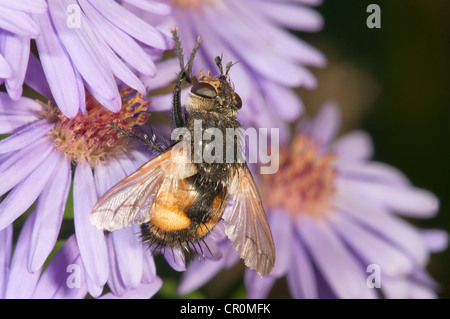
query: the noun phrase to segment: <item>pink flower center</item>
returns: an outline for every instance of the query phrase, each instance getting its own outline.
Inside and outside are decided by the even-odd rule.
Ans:
[[[75,118],[71,119],[67,118],[55,107],[49,103],[46,108],[42,113],[44,117],[56,122],[55,126],[49,133],[54,140],[56,149],[63,152],[74,161],[79,162],[86,160],[91,166],[99,162],[104,161],[106,156],[114,152],[118,149],[124,150],[130,139],[112,126],[111,123],[114,123],[122,129],[131,133],[133,132],[133,126],[145,124],[149,116],[148,109],[150,102],[144,101],[139,93],[130,88],[126,88],[120,92],[122,97],[122,107],[120,112],[114,113],[108,110],[104,107],[86,90],[86,114],[84,115],[79,113]]]
[[[314,217],[322,217],[331,208],[332,202],[332,198],[335,192],[335,186],[334,184],[336,172],[333,166],[336,156],[330,152],[326,153],[321,152],[320,145],[311,137],[299,134],[295,138],[290,148],[285,147],[280,150],[280,164],[278,172],[274,174],[262,175],[260,190],[263,202],[268,207],[273,208],[277,207],[282,208],[294,215],[303,214],[308,214]]]

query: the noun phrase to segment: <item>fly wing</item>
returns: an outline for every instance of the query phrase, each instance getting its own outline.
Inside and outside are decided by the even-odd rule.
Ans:
[[[231,183],[230,192],[231,199],[234,203],[224,218],[225,222],[225,232],[232,242],[235,249],[244,261],[246,266],[257,271],[261,277],[271,273],[273,269],[275,261],[275,250],[271,231],[261,201],[258,189],[246,164],[240,165]]]
[[[150,160],[133,173],[108,190],[97,202],[92,211],[89,220],[95,226],[101,229],[112,231],[129,226],[133,224],[141,224],[149,221],[151,209],[158,190],[163,181],[168,178],[173,179],[180,179],[195,173],[194,166],[179,159],[175,162],[172,158],[172,148],[167,150]],[[180,154],[184,154],[181,149]]]

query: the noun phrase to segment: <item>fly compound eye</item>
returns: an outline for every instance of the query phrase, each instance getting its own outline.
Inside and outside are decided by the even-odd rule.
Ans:
[[[200,96],[204,98],[212,99],[216,97],[217,95],[217,93],[214,87],[208,83],[200,82],[192,87],[191,89],[191,93]]]
[[[242,101],[240,97],[236,92],[235,95],[235,105],[234,107],[239,110],[240,109],[242,108]]]

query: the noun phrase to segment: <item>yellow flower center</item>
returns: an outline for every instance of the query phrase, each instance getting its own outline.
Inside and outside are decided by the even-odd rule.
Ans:
[[[133,126],[145,124],[150,114],[148,112],[149,102],[143,100],[141,95],[130,88],[126,88],[120,92],[122,99],[122,107],[120,112],[114,113],[108,110],[104,107],[86,90],[86,114],[78,114],[75,118],[71,119],[66,117],[55,107],[50,103],[47,104],[42,116],[56,122],[55,127],[48,133],[54,140],[56,149],[61,151],[72,160],[76,162],[81,162],[86,160],[91,166],[104,161],[106,156],[112,154],[119,149],[126,151],[126,146],[130,139],[112,126],[111,123],[114,123],[122,129],[131,133],[133,132]]]
[[[330,210],[332,203],[332,198],[335,192],[335,186],[334,184],[336,172],[332,165],[337,157],[330,152],[326,153],[322,153],[319,144],[311,137],[300,134],[298,134],[290,148],[286,147],[280,150],[280,164],[278,172],[274,174],[262,175],[262,182],[260,188],[262,199],[266,206],[272,208],[276,207],[283,208],[290,213],[294,215],[303,214],[307,214],[314,217],[321,217]]]

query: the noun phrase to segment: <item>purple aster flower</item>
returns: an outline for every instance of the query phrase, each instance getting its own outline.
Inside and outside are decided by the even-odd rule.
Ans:
[[[12,255],[13,239],[13,227],[11,225],[0,231],[0,240],[2,243],[0,250],[0,299],[8,298],[21,299],[39,298],[40,299],[83,298],[87,294],[87,290],[79,252],[74,236],[69,238],[55,255],[43,272],[43,267],[41,267],[31,274],[27,268],[27,258],[33,221],[37,214],[33,214],[28,219],[24,225],[19,236]],[[70,265],[77,267],[78,272],[73,287],[67,284],[68,276],[71,274],[66,271]]]
[[[55,102],[63,114],[69,118],[75,117],[79,111],[84,114],[86,110],[85,99],[85,85],[88,90],[100,103],[113,112],[118,112],[121,108],[121,99],[116,82],[116,77],[140,93],[145,95],[145,88],[140,79],[136,76],[138,72],[150,77],[155,76],[156,70],[153,60],[164,50],[171,48],[172,40],[127,10],[120,4],[113,0],[47,0],[48,6],[48,12],[44,14],[33,14],[32,17],[41,30],[41,35],[36,41],[39,56]],[[169,7],[162,5],[151,6],[151,0],[147,8],[154,14],[167,14]]]
[[[242,1],[238,0],[219,1],[201,0],[167,0],[162,2],[172,5],[172,14],[166,19],[161,19],[159,27],[167,32],[176,25],[179,29],[180,38],[185,48],[185,52],[190,52],[195,44],[198,36],[202,37],[203,43],[197,55],[193,70],[196,75],[203,68],[216,72],[214,58],[222,53],[224,61],[239,62],[231,71],[232,80],[245,106],[238,115],[244,124],[260,127],[279,127],[281,138],[288,136],[288,130],[285,121],[294,121],[303,111],[303,104],[291,88],[300,86],[311,89],[316,87],[316,79],[306,66],[322,66],[326,63],[323,54],[285,29],[313,32],[321,29],[323,22],[321,16],[308,5],[319,5],[320,0],[309,1],[257,0]],[[154,107],[168,110],[170,106],[170,96],[166,95],[159,100],[155,100]],[[156,21],[153,14],[144,15],[144,7],[137,5],[142,2],[128,0],[138,6],[144,19],[150,21]],[[154,85],[151,79],[143,77],[144,83],[152,90]],[[172,65],[176,66],[177,62],[173,61]]]
[[[156,277],[152,254],[138,239],[138,229],[130,228],[115,232],[106,238],[102,232],[89,223],[89,215],[98,198],[108,189],[135,170],[149,158],[148,151],[135,141],[123,135],[108,124],[112,122],[130,132],[134,126],[144,124],[148,117],[149,102],[143,100],[138,92],[126,87],[121,91],[122,107],[119,113],[113,113],[105,108],[86,90],[86,112],[72,119],[68,118],[51,102],[46,104],[24,97],[12,102],[5,93],[0,93],[0,134],[13,134],[0,141],[0,196],[8,193],[0,204],[0,229],[5,229],[36,201],[36,207],[33,212],[34,217],[29,227],[30,242],[27,249],[26,268],[31,273],[38,271],[52,250],[57,240],[72,180],[72,165],[74,170],[73,185],[73,203],[76,238],[85,271],[88,292],[95,297],[99,296],[106,281],[114,295],[128,295],[130,289],[136,289],[130,294],[135,294],[154,282],[160,279]],[[39,75],[44,72],[36,64],[25,81],[44,95],[51,90]]]
[[[447,233],[439,230],[420,230],[398,216],[428,218],[434,216],[439,206],[438,199],[430,192],[414,187],[403,173],[391,166],[369,160],[374,149],[367,134],[360,131],[351,132],[335,140],[340,121],[340,114],[336,106],[330,104],[324,107],[315,118],[301,122],[291,144],[280,149],[279,170],[276,174],[259,176],[259,188],[273,234],[277,257],[273,273],[261,279],[254,270],[246,270],[245,281],[248,298],[263,298],[267,296],[276,280],[285,276],[292,298],[370,298],[379,297],[380,293],[389,298],[414,298],[435,297],[438,286],[425,270],[431,252],[443,250],[447,245]],[[222,239],[219,243],[224,257],[218,261],[205,263],[194,262],[183,276],[179,289],[179,293],[185,293],[202,285],[222,268],[234,265],[239,259],[228,240]],[[373,288],[370,276],[374,268],[378,270],[380,289]]]
[[[43,0],[33,0],[11,1],[0,1],[0,84],[5,83],[6,88],[9,95],[12,99],[17,100],[22,94],[22,86],[27,68],[30,51],[30,39],[34,39],[38,37],[40,33],[39,27],[32,19],[30,15],[32,13],[38,15],[43,14],[47,9],[47,3]]]

